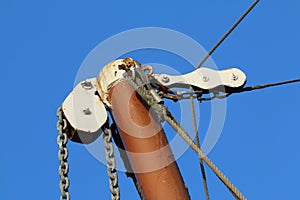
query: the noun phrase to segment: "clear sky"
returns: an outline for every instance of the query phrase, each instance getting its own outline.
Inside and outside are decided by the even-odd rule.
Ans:
[[[211,48],[252,2],[252,1],[125,1],[39,1],[1,0],[0,5],[0,46],[2,83],[1,108],[2,142],[0,146],[0,157],[2,161],[0,168],[0,199],[12,200],[27,199],[41,199],[48,200],[59,199],[59,183],[56,137],[56,110],[73,88],[77,73],[86,56],[101,42],[114,35],[130,29],[145,27],[161,27],[178,31],[194,39],[207,50]],[[228,98],[225,124],[217,144],[208,155],[214,162],[245,195],[249,199],[284,199],[295,200],[299,199],[300,160],[299,101],[300,84],[295,84],[243,94],[232,95]],[[257,7],[214,54],[213,58],[219,69],[238,67],[246,73],[248,80],[247,85],[253,85],[291,79],[300,77],[299,61],[300,33],[299,21],[300,17],[300,1],[262,0]],[[71,181],[70,192],[73,200],[90,199],[110,199],[106,167],[87,151],[84,145],[69,142],[70,177]],[[198,161],[192,151],[188,149],[178,161],[183,177],[193,199],[204,199]],[[164,63],[182,73],[192,72],[193,67],[183,60],[166,52],[149,50],[129,54],[142,63]],[[206,166],[209,188],[213,200],[233,199],[228,191]],[[122,199],[139,199],[130,179],[121,171],[119,174]],[[200,132],[202,141],[210,118],[210,103],[200,103]],[[166,127],[167,136],[171,139],[175,133]],[[168,102],[170,108],[176,110],[176,103]]]

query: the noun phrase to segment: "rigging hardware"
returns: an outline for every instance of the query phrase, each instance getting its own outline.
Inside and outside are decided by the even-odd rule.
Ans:
[[[99,84],[98,88],[102,88],[102,92],[99,92],[100,96],[108,92],[108,100],[111,105],[111,113],[118,126],[118,129],[123,142],[132,167],[142,191],[142,196],[146,199],[189,199],[189,195],[184,183],[178,167],[173,156],[164,132],[160,124],[157,120],[157,117],[149,112],[149,107],[141,100],[133,89],[124,78],[122,80],[116,81],[112,77],[105,77],[111,84],[114,80],[116,84],[109,88],[98,79]],[[112,71],[119,70],[116,74],[126,71],[133,76],[139,76],[144,80],[148,77],[138,65],[134,71],[133,67],[122,61],[116,62],[121,64],[117,66],[112,63],[104,67],[102,71]],[[144,85],[151,91],[148,80],[148,84]],[[158,95],[157,101],[161,101]],[[144,77],[139,75],[144,74]]]
[[[194,98],[201,101],[210,100],[217,98],[225,98],[234,93],[239,93],[281,85],[300,81],[300,79],[271,84],[259,85],[260,86],[243,87],[245,83],[241,86],[237,87],[228,87],[223,81],[220,87],[225,87],[225,89],[221,89],[217,86],[213,88],[211,86],[207,88],[203,87],[196,87],[198,83],[194,84],[188,84],[178,81],[173,85],[169,85],[171,80],[167,75],[163,75],[160,80],[156,80],[149,69],[145,68],[144,69],[149,71],[148,77],[154,81],[145,85],[144,84],[143,76],[141,76],[139,72],[136,81],[141,78],[140,84],[135,90],[149,90],[144,93],[140,91],[141,95],[146,94],[151,98],[145,100],[151,105],[157,108],[157,113],[164,119],[170,123],[174,129],[178,130],[179,134],[186,140],[197,153],[201,159],[205,159],[205,155],[201,155],[200,142],[195,143],[188,138],[185,132],[171,115],[167,109],[163,107],[163,102],[160,98],[168,98],[175,101],[183,99],[189,99],[192,103]],[[68,173],[67,156],[68,152],[65,146],[68,140],[67,133],[71,140],[85,143],[89,143],[96,139],[101,133],[101,127],[104,123],[103,120],[98,123],[94,123],[95,126],[90,130],[85,127],[72,116],[72,114],[74,107],[68,107],[73,100],[66,101],[63,106],[66,117],[67,115],[68,122],[64,119],[59,122],[58,127],[60,134],[58,138],[58,143],[60,147],[59,156],[61,164],[59,169],[61,177],[61,199],[70,199],[68,191],[69,183],[67,175]],[[84,118],[81,116],[98,116],[103,119],[107,117],[104,105],[102,101],[107,105],[106,98],[100,100],[98,95],[94,95],[97,91],[94,90],[94,94],[83,95],[90,99],[96,99],[101,102],[99,105],[103,110],[94,112],[93,107],[89,107],[83,106],[81,110],[80,120]],[[204,63],[229,35],[257,4],[260,0],[256,0],[251,6],[230,29],[208,53],[202,60],[196,68],[201,68]],[[111,143],[112,132],[108,129],[103,130],[104,143],[106,140],[107,153],[110,155],[109,151],[114,151],[107,145]],[[230,182],[224,181],[220,174],[219,177],[227,186],[237,199],[245,199],[239,191],[235,191],[234,186],[230,185]],[[181,88],[191,87],[191,85],[198,88],[194,92],[190,91],[191,92],[174,91],[169,88],[177,87]],[[81,83],[82,88],[89,90],[93,89],[96,84],[91,84],[91,82],[86,81]],[[202,83],[210,84],[212,80],[209,76],[202,76]],[[233,72],[231,80],[235,82],[240,81],[240,77]],[[126,71],[134,74],[138,69],[129,69],[129,66]],[[212,94],[212,97],[203,97],[202,94]],[[130,66],[137,63],[131,63],[129,59],[126,65]],[[64,116],[61,110],[60,111],[60,116]],[[88,105],[93,105],[90,101]],[[111,180],[110,179],[111,183],[116,183]],[[112,190],[113,195],[114,197],[114,190]],[[113,167],[109,167],[110,171]]]
[[[62,105],[63,112],[67,120],[70,125],[69,128],[71,129],[70,134],[70,139],[73,141],[88,144],[92,142],[98,138],[101,133],[101,129],[102,125],[106,122],[107,118],[107,113],[104,105],[101,100],[97,94],[96,85],[96,78],[91,78],[93,79],[88,79],[79,83],[67,97]]]
[[[173,76],[165,74],[153,74],[153,77],[159,81],[163,85],[169,88],[174,88],[178,87],[183,88],[189,88],[190,85],[197,88],[208,91],[220,87],[225,87],[234,89],[243,87],[246,82],[246,75],[240,70],[236,68],[231,68],[223,70],[215,70],[207,68],[201,68],[192,72],[185,74],[177,76]],[[169,81],[163,81],[166,77]]]
[[[233,184],[214,164],[194,142],[187,132],[180,125],[172,115],[170,112],[164,105],[157,102],[150,92],[144,87],[143,86],[144,84],[140,78],[136,76],[137,77],[132,77],[131,74],[125,73],[124,76],[128,82],[138,93],[145,101],[148,105],[152,107],[155,112],[163,119],[169,123],[169,124],[185,141],[197,154],[201,159],[206,162],[206,163],[231,192],[237,199],[242,200],[247,200],[244,196]]]
[[[99,74],[98,78],[89,79],[78,84],[64,102],[58,112],[59,121],[57,126],[60,133],[58,140],[60,150],[59,158],[61,163],[60,168],[60,177],[61,199],[70,199],[68,190],[69,186],[67,157],[68,152],[65,146],[69,137],[72,141],[84,143],[89,143],[93,141],[104,131],[104,140],[107,144],[111,144],[111,132],[106,123],[107,117],[107,113],[106,108],[110,109],[109,97],[108,92],[116,83],[126,80],[153,109],[159,115],[161,119],[167,121],[190,146],[197,154],[213,171],[238,200],[246,199],[242,194],[214,164],[210,160],[194,142],[187,133],[180,125],[163,104],[162,98],[168,98],[174,100],[188,99],[207,100],[211,100],[215,98],[225,98],[234,93],[238,93],[297,82],[300,82],[300,79],[248,87],[244,87],[246,80],[246,75],[241,71],[237,69],[230,69],[218,71],[205,68],[198,69],[193,72],[180,76],[174,76],[157,74],[153,74],[152,67],[142,68],[140,63],[129,58],[110,62],[114,76],[104,76],[103,71]],[[111,148],[107,149],[109,156],[109,177],[112,178],[110,187],[112,192],[112,199],[119,199],[119,189],[116,178],[113,175],[115,171],[114,164],[110,161],[114,159]],[[191,87],[195,88],[195,92],[175,91],[170,88],[188,88]],[[92,126],[87,126],[78,121],[87,120],[87,117],[92,117],[94,121],[90,122]],[[204,97],[201,95],[211,93],[213,97]],[[149,70],[149,74],[145,74],[145,70]]]
[[[68,150],[66,144],[67,146],[68,138],[67,134],[65,131],[67,128],[67,122],[65,118],[64,120],[63,113],[61,107],[59,107],[57,111],[58,122],[57,123],[57,129],[59,132],[59,134],[57,138],[57,143],[59,147],[58,156],[58,158],[60,162],[59,171],[60,181],[59,185],[61,194],[60,196],[60,200],[70,200],[70,194],[68,190],[70,185],[70,181],[68,177],[69,167],[68,160],[67,162],[68,154]]]
[[[112,141],[112,134],[111,127],[109,127],[109,121],[105,122],[107,123],[103,128],[103,140],[105,149],[107,166],[107,171],[109,178],[109,186],[111,194],[111,199],[114,200],[120,200],[120,189],[118,183],[118,174],[116,168],[116,159],[114,153],[114,149]]]

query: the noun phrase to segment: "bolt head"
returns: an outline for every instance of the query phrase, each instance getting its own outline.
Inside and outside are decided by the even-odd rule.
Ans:
[[[233,81],[237,81],[238,80],[238,76],[233,73],[232,75],[232,79]]]
[[[84,89],[89,90],[93,88],[93,86],[91,82],[92,81],[85,81],[81,83],[81,85]]]
[[[86,108],[85,108],[82,110],[85,115],[90,115],[92,112],[91,111],[88,107]]]
[[[209,77],[203,76],[202,80],[204,81],[202,82],[208,82],[209,81]]]
[[[161,81],[165,83],[169,82],[169,77],[167,75],[163,75],[161,80],[163,80]]]

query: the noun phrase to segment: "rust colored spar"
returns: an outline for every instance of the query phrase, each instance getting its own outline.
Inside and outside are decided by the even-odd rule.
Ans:
[[[109,92],[108,101],[110,102],[113,116],[117,124],[121,138],[123,142],[135,174],[142,191],[143,197],[147,200],[176,200],[174,199],[186,200],[190,199],[189,195],[176,162],[174,159],[173,155],[164,132],[160,124],[152,113],[130,85],[125,81],[123,80],[111,88]]]

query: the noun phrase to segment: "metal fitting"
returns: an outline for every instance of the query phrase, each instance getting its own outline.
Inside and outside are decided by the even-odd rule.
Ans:
[[[100,72],[97,78],[97,90],[102,101],[109,107],[111,107],[111,106],[108,100],[108,95],[111,88],[115,85],[124,80],[124,78],[123,74],[127,71],[131,71],[132,65],[134,65],[134,61],[133,60],[129,58],[124,58],[126,59],[121,59],[113,61],[107,64]]]
[[[202,82],[208,82],[209,81],[209,77],[203,76],[202,80],[204,81]]]
[[[89,90],[93,88],[93,83],[92,85],[91,81],[85,81],[81,83],[81,85],[84,89]]]
[[[86,115],[90,115],[92,113],[90,109],[88,107],[83,109],[83,113]]]
[[[169,81],[169,77],[167,75],[163,75],[161,80],[163,81],[161,82],[168,83]]]
[[[233,73],[232,74],[232,79],[233,81],[237,81],[238,80],[238,76]]]

